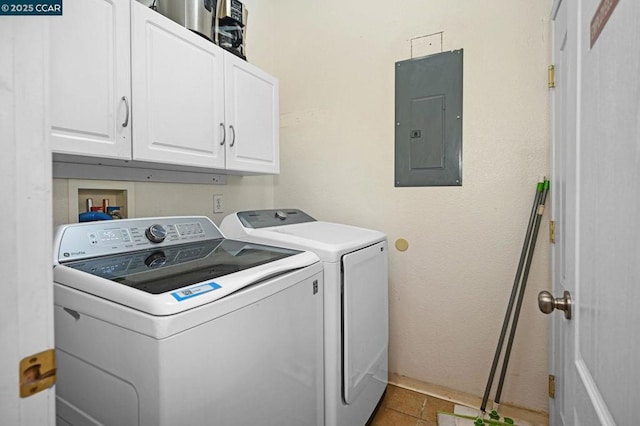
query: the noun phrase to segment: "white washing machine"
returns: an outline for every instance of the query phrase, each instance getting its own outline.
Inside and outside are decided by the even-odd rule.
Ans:
[[[57,230],[54,257],[55,330],[58,380],[56,384],[58,425],[145,425],[149,426],[204,425],[323,425],[323,284],[321,263],[314,253],[225,239],[217,227],[206,217],[169,217],[162,218],[118,220],[66,225]]]
[[[372,230],[340,224],[317,221],[307,214],[299,210],[264,210],[239,212],[225,217],[220,226],[224,234],[231,238],[303,250],[314,251],[323,262],[325,287],[324,300],[325,377],[325,424],[329,426],[363,426],[369,419],[385,391],[388,379],[388,253],[386,234]]]

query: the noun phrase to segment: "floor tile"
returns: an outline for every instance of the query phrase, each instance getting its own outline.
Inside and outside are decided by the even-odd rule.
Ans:
[[[419,419],[421,417],[425,404],[426,396],[422,394],[409,390],[393,386],[388,386],[386,394],[383,402],[383,406]]]
[[[422,414],[422,419],[433,421],[437,421],[437,412],[441,411],[453,413],[455,404],[452,402],[443,400],[433,397],[427,396],[426,401],[425,408]]]
[[[386,407],[382,406],[369,426],[416,426],[419,420],[416,418],[408,415]]]
[[[438,412],[452,413],[456,412],[460,414],[466,413],[473,416],[477,415],[477,409],[470,408],[463,405],[456,406],[453,402],[433,397],[396,386],[390,384],[376,414],[367,426],[438,426]],[[527,416],[521,413],[525,410],[519,410],[521,416],[529,419],[529,424],[521,420],[518,415],[508,415],[517,419],[518,424],[548,426],[547,417],[542,413],[527,412]],[[442,415],[444,424],[455,424],[462,423],[461,419],[452,416]],[[534,419],[540,418],[541,420],[530,420],[532,415]],[[504,411],[507,412],[507,406],[503,406]]]
[[[437,426],[437,411],[453,412],[454,408],[454,403],[395,386],[388,385],[384,398],[376,414],[368,426]]]

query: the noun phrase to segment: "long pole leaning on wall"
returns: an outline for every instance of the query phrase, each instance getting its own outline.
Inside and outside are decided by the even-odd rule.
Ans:
[[[493,361],[480,408],[482,413],[486,413],[486,408],[495,375],[502,351],[507,331],[511,322],[509,337],[505,353],[494,404],[494,410],[497,414],[498,409],[516,329],[525,291],[538,233],[549,188],[549,181],[541,177],[536,186],[536,191],[524,241],[511,293]],[[513,321],[510,320],[513,312]],[[515,313],[513,311],[515,301]]]

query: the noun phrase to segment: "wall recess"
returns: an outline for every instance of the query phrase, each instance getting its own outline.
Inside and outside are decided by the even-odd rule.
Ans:
[[[69,212],[68,223],[77,223],[79,220],[79,214],[88,211],[87,199],[92,199],[94,207],[103,207],[103,200],[108,200],[109,206],[113,207],[117,206],[119,213],[122,218],[130,218],[135,217],[135,207],[134,203],[135,187],[134,183],[115,181],[79,180],[69,179],[68,183],[69,205]]]

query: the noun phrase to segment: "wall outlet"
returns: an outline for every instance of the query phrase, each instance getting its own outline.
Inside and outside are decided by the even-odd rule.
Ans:
[[[213,212],[216,213],[224,213],[223,196],[220,194],[216,194],[214,195],[213,196]]]

